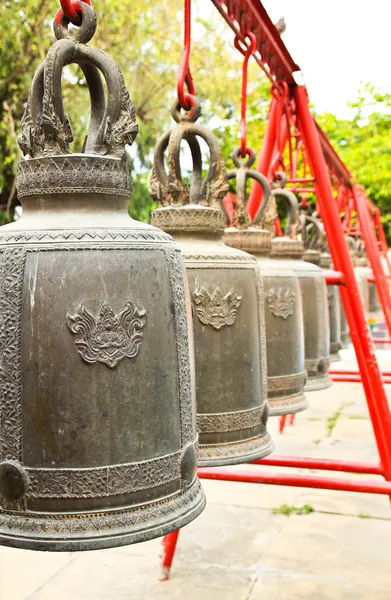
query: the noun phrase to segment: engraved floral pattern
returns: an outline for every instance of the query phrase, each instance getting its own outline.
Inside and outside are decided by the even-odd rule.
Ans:
[[[267,295],[267,301],[269,305],[271,312],[277,317],[281,317],[284,319],[293,314],[296,299],[296,295],[294,291],[290,289],[286,288],[271,288]]]
[[[19,398],[21,393],[20,335],[20,317],[21,311],[23,276],[26,254],[25,250],[12,248],[1,251],[0,270],[0,458],[19,460],[22,451],[20,434],[21,426],[21,404],[15,400]]]
[[[193,293],[193,301],[196,313],[200,321],[206,325],[211,325],[214,329],[218,330],[227,325],[233,325],[239,308],[241,303],[242,297],[238,295],[231,289],[225,296],[218,286],[211,295],[203,286],[198,292],[196,289]]]
[[[90,363],[101,362],[112,368],[116,367],[120,361],[126,358],[133,358],[137,356],[143,335],[142,330],[146,322],[145,310],[136,308],[129,300],[122,312],[116,315],[113,310],[107,303],[103,303],[96,320],[84,305],[80,304],[75,315],[67,314],[67,324],[72,333],[82,335],[75,342],[78,351],[85,362]]]

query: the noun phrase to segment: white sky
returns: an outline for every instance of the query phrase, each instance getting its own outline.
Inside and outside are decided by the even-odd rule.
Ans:
[[[360,82],[370,82],[383,89],[391,90],[391,70],[389,66],[391,57],[391,0],[324,0],[320,2],[315,0],[264,0],[263,5],[274,23],[283,15],[288,26],[282,38],[292,57],[302,70],[311,101],[318,112],[331,111],[341,118],[349,117],[348,102],[356,99]]]

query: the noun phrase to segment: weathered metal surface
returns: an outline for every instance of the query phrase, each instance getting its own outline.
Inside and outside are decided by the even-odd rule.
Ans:
[[[264,311],[264,290],[255,258],[243,252],[226,246],[221,240],[226,222],[221,206],[222,199],[228,190],[226,171],[216,138],[209,131],[193,122],[197,116],[199,102],[195,99],[196,115],[182,118],[175,109],[173,114],[178,122],[177,126],[162,137],[157,143],[150,189],[151,194],[159,203],[159,208],[152,214],[152,223],[173,234],[183,254],[192,298],[196,376],[197,424],[199,434],[199,463],[204,466],[218,466],[251,461],[269,454],[274,447],[266,427],[268,416]],[[180,144],[182,139],[186,140],[192,153],[193,169],[190,189],[182,181],[179,160]],[[205,140],[210,150],[210,167],[203,181],[201,155],[197,135]],[[164,167],[164,152],[168,146],[168,174]]]
[[[329,315],[330,335],[330,362],[335,362],[341,360],[339,352],[343,345],[342,343],[341,322],[342,322],[341,315],[341,301],[338,286],[334,285],[328,285],[327,290]],[[332,264],[331,256],[328,251],[326,251],[321,253],[320,260],[320,266],[324,269],[331,269],[333,265]]]
[[[328,375],[329,355],[329,317],[327,305],[327,289],[322,270],[318,265],[303,260],[305,249],[302,241],[298,239],[290,239],[286,237],[272,239],[272,246],[271,257],[284,262],[285,267],[293,270],[299,279],[303,308],[305,355],[305,366],[307,373],[307,380],[304,391],[310,391],[328,388],[332,383]],[[295,196],[287,190],[277,188],[273,193],[285,201],[289,214],[297,211],[297,201]],[[307,259],[310,254],[312,259],[320,262],[320,254],[311,250],[307,254]],[[293,219],[290,220],[296,221],[297,217]]]
[[[202,511],[205,501],[196,473],[197,460],[193,362],[192,358],[190,305],[179,248],[168,234],[128,218],[127,205],[132,183],[124,146],[133,141],[137,131],[135,114],[118,67],[106,54],[69,39],[61,39],[53,45],[35,77],[23,122],[21,146],[30,159],[19,164],[18,191],[23,203],[23,218],[0,229],[0,544],[43,550],[89,550],[138,542],[162,535],[188,523]],[[91,91],[92,111],[86,154],[70,155],[71,130],[61,100],[61,74],[63,65],[79,61]],[[108,91],[108,103],[104,97],[100,68],[105,75]]]
[[[236,194],[237,204],[233,223],[239,221],[238,217],[246,205],[246,179],[250,177],[256,179],[264,188],[262,207],[252,225],[245,228],[235,227],[227,228],[223,239],[226,244],[254,255],[257,259],[265,291],[266,348],[267,352],[268,398],[271,416],[296,413],[307,408],[308,404],[303,392],[306,376],[304,364],[304,332],[302,306],[299,282],[295,273],[282,262],[270,259],[272,233],[271,232],[276,215],[275,197],[270,194],[268,182],[258,173],[251,170],[251,160],[241,164],[235,154],[237,170],[231,172],[231,177],[236,176]],[[292,230],[295,224],[291,223]],[[254,172],[257,177],[253,177]]]

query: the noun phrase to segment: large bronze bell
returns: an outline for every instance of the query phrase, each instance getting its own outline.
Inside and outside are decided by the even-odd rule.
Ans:
[[[0,229],[0,417],[0,544],[39,550],[89,550],[139,542],[167,533],[188,523],[202,511],[205,501],[196,472],[196,439],[193,365],[189,343],[190,304],[183,277],[183,265],[179,249],[168,234],[128,218],[127,205],[131,192],[131,177],[124,149],[137,135],[136,115],[117,65],[109,56],[85,44],[95,32],[95,12],[82,2],[83,22],[74,39],[58,39],[37,71],[23,119],[20,146],[29,159],[20,163],[17,177],[18,193],[23,203],[23,218]],[[61,75],[64,64],[79,63],[91,93],[91,121],[84,154],[71,154],[69,149],[72,133],[61,98]],[[54,27],[57,39],[67,36],[64,22]],[[106,102],[101,73],[107,82],[108,98]]]
[[[270,195],[268,180],[258,172],[250,168],[255,159],[255,155],[250,156],[246,163],[241,162],[237,150],[232,156],[237,169],[228,172],[229,178],[236,177],[236,208],[233,226],[225,230],[224,242],[228,245],[252,254],[257,258],[265,292],[265,306],[268,397],[271,416],[296,413],[307,408],[308,404],[303,392],[306,376],[304,364],[304,332],[302,306],[299,282],[296,273],[282,261],[270,259],[273,223],[276,217],[275,202],[274,197]],[[241,215],[245,214],[246,198],[246,182],[248,178],[256,179],[263,189],[263,201],[254,223],[248,225],[248,217],[243,219]]]
[[[328,375],[329,355],[329,318],[327,304],[327,288],[322,269],[317,265],[303,260],[304,250],[303,242],[299,239],[291,239],[287,237],[281,237],[272,239],[272,248],[271,257],[284,262],[285,266],[292,269],[296,273],[299,280],[303,304],[305,355],[305,365],[307,372],[307,381],[304,391],[312,391],[328,388],[332,383]],[[286,202],[288,210],[288,223],[298,223],[298,209],[297,200],[294,194],[288,190],[277,188],[274,192],[277,198],[282,198]]]
[[[222,199],[228,190],[227,175],[217,140],[209,131],[195,122],[200,110],[196,98],[193,116],[181,116],[176,107],[172,113],[178,124],[160,139],[156,146],[150,193],[159,203],[159,208],[152,214],[152,222],[174,236],[183,253],[192,298],[196,371],[197,426],[200,435],[199,464],[207,466],[224,465],[251,461],[269,454],[274,447],[266,428],[268,409],[266,394],[266,360],[263,291],[256,259],[246,253],[226,246],[222,240],[226,220],[222,210]],[[181,140],[186,140],[191,150],[193,165],[190,190],[182,180],[179,157]],[[201,154],[197,136],[204,139],[210,150],[210,165],[203,182]],[[168,174],[164,165],[164,152],[168,146]]]

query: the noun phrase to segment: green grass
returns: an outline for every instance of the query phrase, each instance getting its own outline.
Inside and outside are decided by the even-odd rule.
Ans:
[[[342,414],[345,408],[352,405],[352,402],[348,403],[342,402],[338,409],[329,417],[327,418],[326,423],[326,437],[331,437],[334,430],[336,426],[338,421]]]
[[[371,515],[363,513],[358,513],[357,516],[358,517],[362,519],[368,519],[372,518]]]
[[[315,511],[311,505],[307,504],[301,507],[297,507],[293,505],[282,504],[280,507],[272,509],[272,514],[280,515],[289,516],[293,514],[302,515],[310,514]]]

